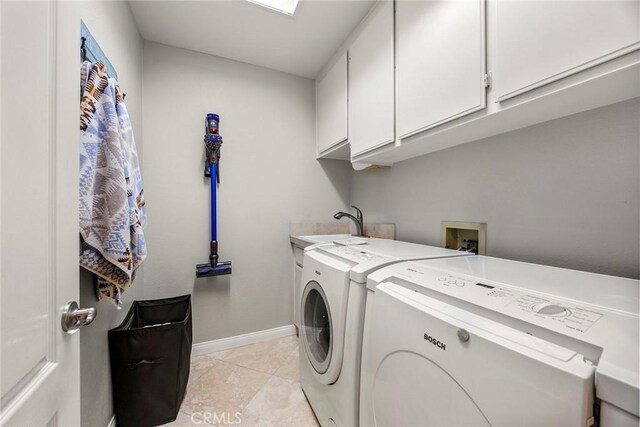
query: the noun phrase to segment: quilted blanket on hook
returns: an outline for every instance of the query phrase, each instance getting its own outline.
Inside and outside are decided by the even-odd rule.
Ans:
[[[132,283],[136,270],[146,257],[146,246],[143,229],[146,218],[146,212],[140,167],[132,128],[122,94],[116,81],[108,77],[103,63],[99,62],[91,65],[83,64],[83,78],[85,82],[81,100],[80,117],[80,158],[79,217],[81,243],[80,254],[80,265],[96,274],[98,278],[96,291],[99,299],[107,298],[119,304],[122,292]]]

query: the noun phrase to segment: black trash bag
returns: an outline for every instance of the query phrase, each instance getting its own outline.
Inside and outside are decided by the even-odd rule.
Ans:
[[[108,332],[114,407],[118,427],[132,426],[143,427],[160,425],[176,420],[185,393],[190,370],[190,359],[192,343],[192,323],[190,294],[172,298],[141,301],[134,301],[122,324]]]

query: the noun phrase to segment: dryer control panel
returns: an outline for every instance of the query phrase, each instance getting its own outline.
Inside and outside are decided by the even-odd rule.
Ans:
[[[444,294],[532,323],[558,331],[567,330],[580,333],[584,333],[605,314],[595,309],[567,300],[560,300],[544,294],[536,294],[513,287],[509,287],[502,284],[485,281],[480,282],[477,278],[453,275],[422,267],[418,265],[406,264],[398,267],[395,276],[408,283],[401,283],[420,293],[420,287],[425,287]]]

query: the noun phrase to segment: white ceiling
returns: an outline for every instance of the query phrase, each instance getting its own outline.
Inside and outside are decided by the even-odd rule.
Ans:
[[[130,1],[131,7],[141,35],[145,39],[169,45],[219,56],[266,67],[309,78],[315,78],[336,50],[372,7],[374,0],[300,0],[293,18],[244,0],[209,0],[205,1]]]

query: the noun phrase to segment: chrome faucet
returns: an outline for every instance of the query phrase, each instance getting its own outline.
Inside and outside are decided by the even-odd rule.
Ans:
[[[364,234],[364,228],[363,215],[361,210],[355,206],[351,206],[356,210],[356,217],[348,213],[342,212],[338,212],[334,214],[334,218],[338,220],[343,217],[347,217],[351,219],[355,223],[357,231],[356,236],[361,237],[366,237]]]

